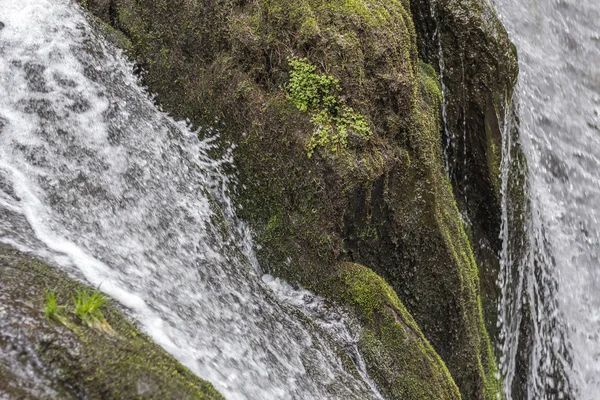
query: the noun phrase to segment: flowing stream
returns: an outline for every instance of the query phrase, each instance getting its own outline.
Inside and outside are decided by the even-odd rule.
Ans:
[[[520,82],[515,96],[518,104],[520,141],[527,158],[528,181],[526,187],[530,199],[524,238],[518,243],[529,247],[525,255],[515,256],[521,250],[509,242],[507,219],[505,214],[505,247],[501,282],[504,296],[500,312],[503,335],[502,360],[501,364],[509,399],[555,399],[570,398],[593,400],[600,398],[600,52],[600,2],[596,0],[495,0],[496,7],[519,51],[520,67]]]
[[[120,303],[158,343],[199,376],[211,382],[227,399],[381,399],[379,392],[367,376],[356,343],[360,331],[353,316],[304,290],[297,290],[262,273],[252,256],[249,236],[244,225],[237,220],[227,193],[228,177],[220,171],[229,159],[216,160],[209,157],[215,132],[205,131],[203,141],[183,123],[177,122],[155,107],[132,73],[132,68],[120,53],[91,28],[79,7],[71,0],[0,0],[0,241],[54,262],[69,274],[97,286]],[[356,368],[349,372],[342,367],[342,355],[353,362]]]

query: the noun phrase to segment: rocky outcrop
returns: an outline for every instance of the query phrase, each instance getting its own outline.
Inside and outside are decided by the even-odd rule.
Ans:
[[[51,266],[8,247],[0,246],[0,397],[14,399],[151,399],[224,399],[210,384],[195,376],[133,325],[111,303],[102,308],[104,322],[97,326],[89,325],[77,317],[70,308],[65,308],[58,317],[47,319],[44,312],[46,292],[53,291],[59,307],[71,306],[78,291],[91,290]]]
[[[334,268],[327,281],[329,288],[328,293],[330,298],[352,307],[359,317],[363,328],[357,346],[364,358],[369,376],[376,384],[381,394],[387,399],[461,399],[460,393],[443,361],[424,337],[418,326],[390,286],[379,276],[370,269],[356,263],[342,263]]]
[[[518,67],[516,50],[489,2],[477,0],[428,0],[410,2],[417,29],[420,56],[439,71],[443,67],[442,81],[444,85],[445,109],[444,140],[448,166],[455,197],[466,222],[480,272],[484,308],[488,330],[496,336],[497,302],[499,295],[496,284],[499,268],[499,256],[501,249],[501,185],[500,168],[502,153],[502,136],[512,111],[512,96],[518,73]]]
[[[416,30],[408,0],[254,0],[170,1],[86,0],[88,9],[129,37],[128,52],[141,68],[145,82],[166,110],[178,118],[187,118],[199,125],[217,125],[225,139],[236,144],[235,158],[239,172],[238,199],[241,214],[255,230],[259,259],[271,273],[347,304],[356,304],[331,286],[345,262],[363,264],[388,282],[448,368],[464,399],[494,399],[501,391],[490,340],[483,321],[479,271],[470,241],[474,239],[477,259],[495,258],[496,242],[489,245],[491,255],[481,255],[482,239],[498,241],[491,233],[499,226],[497,177],[499,167],[502,107],[510,92],[508,81],[498,82],[494,68],[504,62],[503,48],[489,45],[491,39],[510,45],[496,17],[481,12],[483,0],[445,2],[461,12],[444,16],[444,40],[470,43],[468,58],[448,55],[449,66],[455,59],[471,63],[464,73],[467,85],[450,85],[457,75],[445,75],[447,105],[448,124],[459,124],[462,104],[468,104],[469,133],[478,147],[472,147],[468,171],[452,172],[454,192],[445,170],[441,118],[442,95],[435,69],[420,60],[418,43],[427,43],[427,19],[417,19]],[[464,190],[455,178],[473,170],[474,204],[462,204]],[[465,228],[455,198],[458,194],[460,208],[476,213],[475,221],[493,221],[490,232],[483,223]],[[399,331],[376,330],[385,347]],[[387,393],[394,393],[394,385],[386,378],[377,381]],[[421,58],[436,63],[422,45]],[[371,368],[387,365],[370,356]],[[393,359],[402,359],[401,349],[393,347]],[[395,313],[385,308],[377,312],[389,318]],[[412,393],[404,398],[424,398]]]

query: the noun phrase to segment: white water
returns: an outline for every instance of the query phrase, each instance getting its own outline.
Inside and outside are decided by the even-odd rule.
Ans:
[[[359,330],[350,313],[334,308],[306,291],[297,290],[261,274],[252,257],[247,231],[236,219],[226,191],[228,178],[221,173],[221,166],[228,161],[210,159],[211,138],[200,142],[195,133],[158,110],[140,87],[120,53],[95,34],[74,2],[67,0],[0,0],[0,83],[0,241],[52,260],[67,272],[98,287],[122,304],[155,340],[199,376],[211,382],[227,399],[377,399],[382,397],[366,374],[356,343]],[[342,352],[348,354],[358,368],[356,374],[344,371],[339,356]],[[218,202],[228,222],[219,222]]]
[[[505,273],[503,284],[511,285],[516,295],[503,298],[510,312],[503,316],[503,334],[511,343],[503,348],[503,366],[507,389],[521,377],[515,376],[517,360],[517,342],[531,340],[526,392],[522,396],[529,399],[572,398],[591,400],[600,398],[600,97],[600,3],[596,0],[495,0],[496,7],[519,51],[521,72],[517,96],[519,101],[521,139],[528,161],[531,217],[527,229],[531,247],[525,260],[518,265],[518,273]],[[531,305],[533,321],[529,339],[522,336],[515,327],[523,316],[520,304]],[[511,265],[510,249],[505,249],[504,262]]]

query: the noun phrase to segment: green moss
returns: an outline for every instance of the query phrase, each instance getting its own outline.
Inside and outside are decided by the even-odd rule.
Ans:
[[[346,263],[338,266],[338,272],[331,281],[331,292],[337,295],[340,302],[354,306],[363,320],[364,329],[359,340],[359,349],[368,362],[368,373],[381,389],[385,397],[391,399],[461,399],[460,394],[445,365],[422,334],[419,328],[393,290],[384,280],[371,270],[359,264]]]
[[[467,356],[476,367],[479,373],[483,378],[483,392],[478,388],[472,387],[465,389],[479,394],[484,398],[490,400],[496,399],[502,392],[501,384],[490,340],[483,319],[481,299],[478,295],[479,288],[478,269],[469,241],[455,204],[447,203],[439,203],[437,211],[437,221],[451,255],[457,264],[461,266],[463,290],[465,305],[463,309],[465,313],[464,317],[471,322],[466,327],[470,330],[465,332],[464,339],[470,341],[470,345],[479,348],[478,353]],[[445,177],[448,197],[452,194],[449,182]],[[461,371],[455,371],[455,377],[462,380],[467,379],[460,377]]]
[[[419,61],[420,72],[420,76],[421,82],[423,86],[424,95],[428,97],[429,102],[437,106],[441,106],[442,100],[442,92],[439,79],[437,74],[432,66],[421,61]]]
[[[4,299],[3,305],[11,316],[19,316],[28,322],[26,329],[20,326],[19,344],[36,350],[36,368],[48,369],[55,382],[77,397],[111,399],[167,398],[223,399],[210,384],[196,377],[126,319],[111,301],[103,306],[103,316],[111,329],[105,329],[97,324],[82,324],[72,308],[59,306],[69,302],[74,293],[89,293],[89,288],[70,278],[53,267],[7,247],[0,246],[0,297]],[[49,299],[40,294],[52,290],[52,303],[56,311],[51,321],[46,320],[42,309]],[[8,339],[0,334],[0,340]]]
[[[348,298],[346,301],[359,307],[364,315],[371,320],[374,313],[379,312],[389,305],[397,309],[405,311],[395,293],[387,283],[373,271],[367,268],[354,264],[346,264],[342,271],[341,276],[345,286],[348,288]]]

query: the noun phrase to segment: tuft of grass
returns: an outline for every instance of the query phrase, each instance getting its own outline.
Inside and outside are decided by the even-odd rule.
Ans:
[[[92,293],[91,295],[87,289],[77,290],[77,296],[73,298],[75,306],[75,313],[77,317],[90,326],[101,324],[101,325],[106,323],[103,315],[100,309],[107,303],[108,298],[97,289]]]
[[[56,298],[56,294],[52,291],[46,291],[46,304],[43,310],[47,319],[50,320],[57,319],[58,315],[64,307],[58,306]]]

